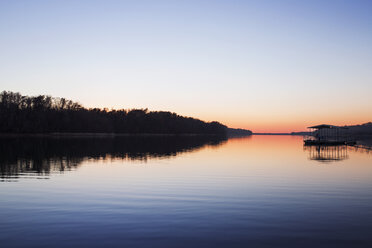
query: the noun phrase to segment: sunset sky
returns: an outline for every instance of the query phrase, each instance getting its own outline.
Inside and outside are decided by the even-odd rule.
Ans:
[[[256,132],[284,132],[305,130],[307,126],[322,123],[339,125],[365,123],[372,120],[372,1],[343,0],[299,1],[218,1],[154,1],[109,1],[28,1],[0,0],[0,90],[16,91],[26,95],[46,94],[71,99],[89,107],[128,108],[144,108],[169,111],[210,121],[215,120],[230,126],[250,129]]]

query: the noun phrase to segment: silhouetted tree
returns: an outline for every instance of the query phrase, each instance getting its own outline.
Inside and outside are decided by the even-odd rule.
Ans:
[[[208,123],[194,118],[180,116],[175,113],[160,111],[147,111],[149,109],[113,110],[94,108],[89,109],[82,107],[79,103],[61,98],[55,98],[43,95],[31,97],[8,91],[3,91],[0,95],[0,132],[5,133],[41,133],[64,132],[94,132],[117,133],[131,133],[135,134],[140,133],[177,134],[212,134],[225,135],[227,127],[217,122],[212,122]]]

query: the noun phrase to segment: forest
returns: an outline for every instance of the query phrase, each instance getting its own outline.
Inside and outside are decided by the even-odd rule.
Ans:
[[[7,91],[0,92],[0,133],[117,133],[140,134],[206,134],[227,135],[227,127],[219,122],[205,122],[201,120],[189,117],[180,116],[175,113],[162,111],[150,111],[147,109],[116,109],[85,108],[80,104],[64,98],[57,98],[45,95],[33,96],[25,96],[15,92]]]

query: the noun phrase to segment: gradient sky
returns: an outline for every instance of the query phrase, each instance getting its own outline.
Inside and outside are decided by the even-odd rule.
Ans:
[[[232,127],[248,128],[256,132],[275,132],[300,131],[313,124],[328,123],[337,125],[364,123],[372,120],[372,1],[343,0],[299,1],[201,1],[142,1],[138,0],[128,1],[35,1],[0,0],[0,90],[18,91],[26,95],[46,94],[75,100],[87,107],[140,108],[171,111],[209,121],[216,120]]]

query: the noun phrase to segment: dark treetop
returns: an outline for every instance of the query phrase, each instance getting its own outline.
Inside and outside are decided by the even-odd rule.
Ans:
[[[61,98],[56,98],[49,96],[42,95],[38,96],[24,96],[19,93],[4,91],[0,95],[0,133],[108,133],[119,133],[138,134],[142,133],[155,134],[211,134],[226,135],[227,127],[217,122],[206,122],[193,118],[180,116],[175,113],[160,111],[149,111],[146,109],[135,109],[129,110],[123,109],[117,110],[113,110],[94,108],[86,108],[75,102]]]

